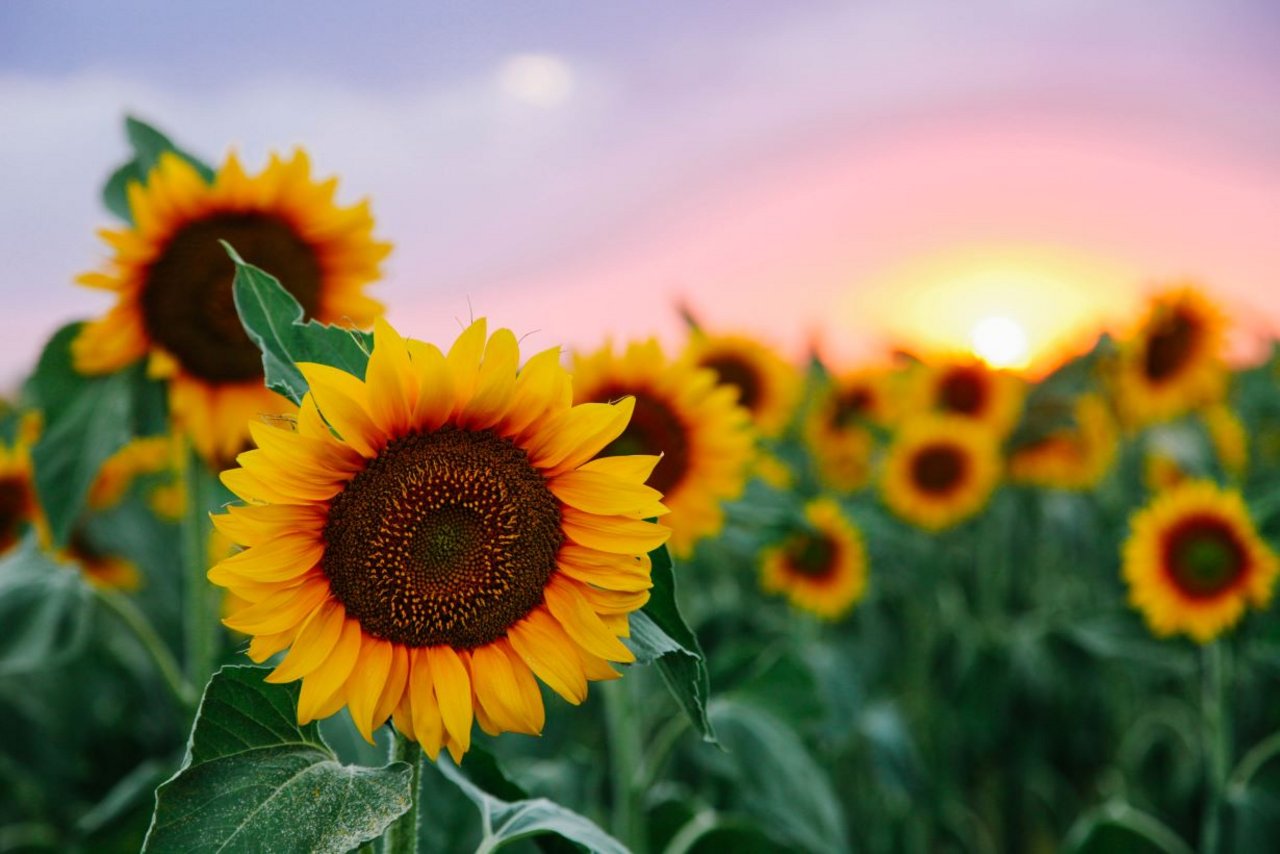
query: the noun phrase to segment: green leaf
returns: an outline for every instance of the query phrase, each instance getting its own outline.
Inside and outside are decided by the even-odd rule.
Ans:
[[[1066,854],[1144,854],[1149,851],[1164,854],[1192,854],[1192,849],[1172,830],[1157,818],[1121,802],[1112,802],[1101,806],[1081,816],[1072,827],[1060,848]]]
[[[263,363],[267,386],[299,404],[308,389],[307,383],[295,365],[300,362],[316,362],[334,366],[363,379],[372,343],[369,334],[305,320],[302,306],[273,276],[245,262],[225,240],[223,244],[235,265],[234,298],[243,326],[250,339],[263,353]]]
[[[0,560],[0,656],[0,677],[51,667],[75,654],[85,643],[89,621],[91,596],[78,571],[56,563],[38,549],[32,538]]]
[[[627,849],[593,822],[581,815],[544,798],[508,800],[487,792],[470,779],[472,764],[477,766],[476,776],[512,794],[518,792],[497,767],[495,760],[474,746],[466,758],[468,773],[464,773],[443,756],[435,766],[439,773],[459,788],[479,809],[485,826],[480,850],[492,851],[519,840],[546,834],[555,834],[599,854],[626,854]]]
[[[765,711],[745,703],[719,699],[711,704],[710,715],[722,742],[732,758],[743,807],[763,829],[779,842],[812,852],[849,851],[842,811],[826,773],[812,757],[799,737],[789,726]]]
[[[47,518],[55,547],[64,546],[84,510],[87,493],[105,460],[134,436],[165,426],[163,387],[147,378],[141,363],[108,375],[84,376],[74,370],[70,349],[83,324],[71,324],[60,329],[47,344],[32,376],[23,390],[26,405],[42,410],[45,427],[32,452],[36,491]]]
[[[202,851],[345,852],[377,837],[410,807],[412,769],[403,762],[375,768],[342,765],[319,736],[317,724],[296,724],[297,685],[273,685],[261,681],[270,668],[228,665],[210,680],[198,711],[182,769],[156,791],[156,807],[143,851]]]
[[[175,145],[169,138],[148,124],[133,117],[126,117],[125,124],[126,136],[134,153],[134,157],[114,171],[105,184],[102,193],[103,202],[108,209],[123,220],[132,224],[133,218],[128,199],[127,187],[131,183],[143,183],[164,152],[172,152],[192,165],[206,182],[213,182],[215,174],[214,170],[200,159]]]
[[[689,627],[681,614],[675,598],[675,581],[672,562],[668,549],[664,546],[651,553],[653,586],[648,603],[630,618],[631,638],[625,639],[640,664],[654,664],[671,693],[706,742],[715,743],[715,733],[706,711],[710,693],[709,679],[704,656],[695,634]]]
[[[1232,775],[1226,790],[1227,818],[1225,835],[1230,844],[1223,849],[1241,852],[1267,850],[1280,833],[1280,733],[1274,733],[1248,751]]]

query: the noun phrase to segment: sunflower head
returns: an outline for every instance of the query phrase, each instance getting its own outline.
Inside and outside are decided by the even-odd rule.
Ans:
[[[794,606],[825,619],[836,619],[847,613],[864,594],[867,581],[867,557],[860,532],[832,499],[820,498],[807,503],[804,514],[806,524],[790,534],[778,546],[763,552],[761,582],[765,591],[784,594]]]
[[[1261,608],[1269,602],[1278,566],[1276,556],[1257,535],[1243,499],[1233,490],[1225,490],[1208,481],[1186,481],[1161,494],[1132,518],[1130,535],[1123,548],[1123,575],[1129,586],[1129,601],[1142,612],[1151,630],[1161,637],[1181,632],[1204,644],[1238,622],[1247,604]]]
[[[740,335],[716,335],[695,334],[691,337],[683,358],[692,365],[711,370],[716,376],[718,384],[733,387],[737,392],[737,402],[750,413],[758,432],[765,437],[777,436],[789,423],[798,399],[800,387],[797,371],[773,350],[755,339]]]
[[[302,723],[347,707],[365,738],[388,718],[434,758],[443,746],[457,758],[468,749],[473,719],[487,732],[540,732],[545,714],[535,676],[573,704],[583,701],[588,681],[618,677],[610,663],[635,660],[618,638],[628,634],[628,614],[645,603],[650,585],[648,552],[668,538],[666,528],[646,520],[666,513],[659,491],[645,485],[659,459],[646,455],[597,456],[625,435],[636,401],[572,405],[570,381],[554,350],[539,353],[518,370],[518,346],[509,329],[487,337],[483,319],[469,327],[446,354],[426,343],[406,340],[379,320],[364,381],[324,364],[299,364],[310,386],[293,427],[251,424],[256,449],[239,455],[240,468],[223,473],[224,483],[248,503],[214,519],[223,534],[247,548],[215,565],[208,577],[238,597],[225,623],[252,638],[249,655],[259,662],[285,648],[290,650],[268,681],[303,680],[297,715]]]
[[[986,503],[999,478],[1000,466],[997,437],[991,430],[965,416],[916,418],[906,424],[893,441],[886,456],[881,488],[885,503],[901,518],[927,530],[939,530],[952,526],[978,512]]]
[[[190,163],[171,153],[163,154],[145,182],[129,185],[128,198],[134,226],[100,233],[113,252],[105,268],[78,277],[81,284],[115,293],[116,304],[105,316],[87,325],[71,347],[77,368],[85,373],[108,373],[148,355],[150,374],[170,380],[170,409],[177,427],[189,434],[201,454],[215,462],[230,459],[247,442],[246,423],[258,413],[284,413],[289,403],[263,387],[262,357],[241,326],[233,298],[234,266],[219,241],[228,241],[249,262],[273,274],[299,302],[307,316],[326,323],[367,326],[381,308],[362,291],[375,278],[390,247],[371,238],[373,222],[365,203],[343,208],[334,203],[335,180],[314,180],[307,155],[298,150],[288,161],[275,157],[258,176],[247,176],[235,155],[231,155],[208,184]]]
[[[930,365],[920,365],[914,371],[907,396],[912,410],[966,418],[982,423],[1001,436],[1007,435],[1016,423],[1021,413],[1025,390],[1024,383],[1013,374],[991,368],[975,358],[957,358]]]
[[[1015,450],[1007,463],[1011,482],[1065,490],[1088,490],[1096,486],[1109,471],[1118,451],[1118,432],[1108,406],[1098,394],[1085,394],[1075,402],[1075,427],[1056,432]]]
[[[136,565],[123,557],[105,551],[97,545],[86,531],[81,528],[73,530],[68,546],[58,554],[62,561],[76,565],[89,583],[97,587],[133,591],[141,586],[142,577]]]
[[[656,340],[631,343],[619,354],[610,345],[590,354],[575,355],[573,380],[575,400],[603,403],[629,397],[634,400],[634,413],[628,426],[604,451],[605,455],[628,454],[662,455],[650,483],[661,492],[672,514],[663,521],[672,528],[671,549],[678,556],[687,555],[699,539],[717,533],[723,525],[722,503],[741,495],[754,451],[754,437],[748,412],[736,403],[738,392],[732,386],[718,384],[715,372],[683,362],[668,362]]]
[[[810,407],[805,423],[804,435],[817,469],[820,480],[829,488],[843,492],[855,491],[866,485],[871,478],[872,456],[876,446],[874,430],[888,426],[896,415],[893,390],[893,376],[886,371],[867,368],[836,376],[818,392],[815,403]]]
[[[1122,343],[1114,378],[1116,397],[1127,425],[1135,427],[1172,418],[1192,408],[1218,401],[1225,391],[1227,375],[1222,357],[1227,324],[1224,315],[1202,292],[1189,284],[1173,288],[1154,297],[1138,328]]]
[[[181,454],[181,447],[172,436],[152,436],[134,438],[106,460],[90,488],[87,505],[94,510],[103,510],[118,504],[131,484],[139,476],[176,468]]]
[[[9,445],[0,444],[0,554],[6,553],[16,546],[27,531],[34,528],[44,543],[49,541],[48,528],[35,491],[30,454],[30,449],[39,434],[38,420],[25,419],[16,439]]]

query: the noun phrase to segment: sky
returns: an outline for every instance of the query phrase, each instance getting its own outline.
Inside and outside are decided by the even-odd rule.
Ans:
[[[815,344],[836,361],[867,357],[890,343],[919,348],[962,346],[970,329],[987,316],[1009,316],[1044,348],[1130,315],[1140,295],[1173,278],[1204,281],[1242,323],[1244,350],[1280,321],[1280,57],[1280,6],[1269,2],[1022,0],[604,4],[310,3],[220,2],[7,0],[0,4],[0,161],[7,168],[0,210],[0,285],[11,309],[0,314],[0,381],[12,382],[28,370],[43,339],[61,323],[102,313],[109,301],[70,282],[106,256],[93,231],[112,222],[98,200],[101,182],[126,155],[121,118],[132,113],[162,128],[185,147],[217,162],[233,147],[256,169],[270,151],[306,146],[319,173],[339,175],[342,200],[371,199],[379,235],[397,246],[373,292],[388,304],[390,320],[413,336],[446,344],[472,313],[528,335],[532,346],[584,347],[653,333],[675,342],[683,303],[710,329],[751,332],[796,355]]]

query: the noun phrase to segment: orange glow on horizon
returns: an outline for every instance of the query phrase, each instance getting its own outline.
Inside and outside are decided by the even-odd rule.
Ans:
[[[1119,264],[1054,247],[973,247],[941,252],[924,259],[904,264],[873,280],[869,288],[850,294],[842,307],[840,317],[861,316],[908,350],[926,353],[971,352],[994,366],[1022,370],[1034,375],[1051,368],[1067,354],[1084,349],[1100,331],[1132,313],[1140,303],[1140,274]]]

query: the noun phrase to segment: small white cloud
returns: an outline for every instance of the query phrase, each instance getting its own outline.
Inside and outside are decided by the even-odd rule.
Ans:
[[[551,108],[565,103],[573,93],[575,83],[573,69],[563,58],[550,53],[523,53],[510,56],[501,63],[497,75],[497,82],[502,92],[512,98],[538,107]]]

